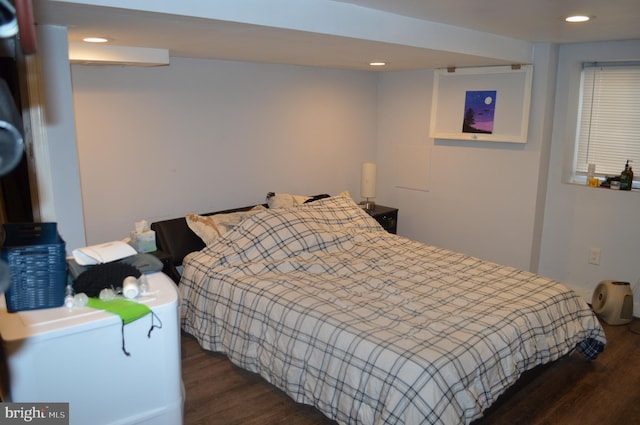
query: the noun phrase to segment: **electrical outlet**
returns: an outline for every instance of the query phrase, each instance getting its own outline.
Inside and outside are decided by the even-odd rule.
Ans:
[[[589,258],[588,260],[589,264],[598,265],[600,264],[601,249],[599,248],[590,248],[589,254]]]

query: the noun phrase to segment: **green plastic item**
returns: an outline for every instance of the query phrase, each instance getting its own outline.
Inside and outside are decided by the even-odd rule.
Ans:
[[[151,313],[152,315],[151,326],[147,335],[149,338],[154,328],[161,328],[163,324],[156,325],[153,320],[156,316],[147,305],[139,303],[123,298],[118,298],[107,301],[103,301],[95,297],[89,297],[88,299],[87,306],[92,308],[99,309],[118,315],[122,321],[122,350],[125,355],[130,356],[130,353],[126,350],[124,330],[125,325],[143,317]]]
[[[118,298],[107,301],[101,301],[99,298],[91,297],[88,300],[87,306],[92,308],[104,310],[120,316],[124,324],[130,323],[149,314],[151,310],[147,305],[139,303],[122,298]]]

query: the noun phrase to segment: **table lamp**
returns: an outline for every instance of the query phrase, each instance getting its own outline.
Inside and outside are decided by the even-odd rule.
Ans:
[[[364,209],[369,211],[375,209],[375,202],[371,199],[376,197],[376,164],[371,162],[362,163],[361,172],[361,176],[360,197],[366,199],[359,204],[363,205]]]

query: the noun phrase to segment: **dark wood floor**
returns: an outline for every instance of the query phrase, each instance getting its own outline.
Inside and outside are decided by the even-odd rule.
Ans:
[[[593,362],[585,361],[578,353],[560,360],[525,385],[474,425],[548,424],[579,425],[640,424],[640,335],[632,331],[640,329],[640,320],[636,320],[629,326],[605,326],[608,342],[606,350]],[[186,390],[184,425],[268,425],[272,424],[311,425],[335,424],[314,408],[298,404],[258,376],[235,367],[223,355],[203,351],[192,336],[182,335],[182,357],[183,379]]]

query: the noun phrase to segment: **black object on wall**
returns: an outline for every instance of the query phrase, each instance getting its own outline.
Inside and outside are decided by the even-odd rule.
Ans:
[[[0,79],[0,176],[4,176],[13,170],[18,164],[23,157],[24,147],[23,135],[21,118],[16,106],[12,95],[4,79]]]
[[[33,222],[33,215],[26,155],[24,151],[24,145],[22,121],[20,114],[20,96],[18,84],[18,74],[15,59],[3,56],[0,60],[0,177],[0,190],[4,207],[6,222]],[[19,135],[20,141],[15,140]]]

